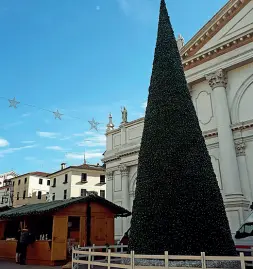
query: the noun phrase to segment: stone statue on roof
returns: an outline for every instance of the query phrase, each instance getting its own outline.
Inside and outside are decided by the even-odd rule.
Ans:
[[[184,45],[185,42],[184,39],[181,34],[179,34],[177,40],[177,45],[179,50],[181,50],[181,49]]]
[[[122,124],[127,123],[127,110],[124,106],[123,109],[121,107],[122,119]]]

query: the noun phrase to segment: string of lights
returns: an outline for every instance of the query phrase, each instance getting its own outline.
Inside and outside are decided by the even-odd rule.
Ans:
[[[54,111],[44,108],[39,107],[32,104],[21,103],[20,101],[16,100],[16,98],[11,99],[4,97],[0,96],[0,99],[3,99],[8,101],[9,103],[9,108],[17,109],[20,105],[32,107],[37,109],[40,110],[53,114],[54,118],[60,120],[61,120],[65,117],[62,116],[66,116],[57,109],[58,110]],[[97,122],[93,117],[92,120],[88,120],[88,122],[90,125],[90,130],[94,130],[93,129],[98,132],[98,126],[103,123],[101,123]],[[68,114],[68,117],[73,119],[82,120],[84,120],[78,117],[69,116]]]

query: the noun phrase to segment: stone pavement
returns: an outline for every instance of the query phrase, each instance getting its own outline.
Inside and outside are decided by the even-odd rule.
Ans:
[[[60,266],[56,266],[52,267],[44,266],[28,265],[21,265],[11,262],[0,261],[0,268],[3,269],[16,269],[20,268],[29,269],[59,269],[62,267]]]

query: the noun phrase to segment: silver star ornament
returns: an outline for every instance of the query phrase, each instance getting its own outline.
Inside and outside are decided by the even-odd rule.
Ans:
[[[65,115],[63,114],[62,114],[57,110],[58,111],[54,112],[53,113],[55,117],[55,119],[57,119],[61,120],[61,116]]]
[[[93,117],[92,121],[88,121],[91,127],[90,126],[90,130],[95,129],[97,132],[98,130],[98,125],[101,123],[96,122]]]
[[[18,102],[15,98],[15,97],[12,99],[8,99],[9,103],[10,103],[9,107],[12,107],[16,109],[18,104],[21,102]]]

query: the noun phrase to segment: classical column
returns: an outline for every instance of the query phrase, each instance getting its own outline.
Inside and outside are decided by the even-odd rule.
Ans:
[[[221,169],[222,179],[224,183],[224,192],[225,196],[242,196],[242,193],[239,176],[239,172],[234,142],[233,134],[230,125],[231,125],[230,116],[227,99],[226,90],[227,82],[227,78],[226,73],[222,70],[218,70],[217,72],[210,74],[206,76],[210,86],[212,88],[215,106],[215,114],[218,133],[220,156]]]
[[[129,187],[129,168],[125,165],[121,164],[119,167],[120,173],[121,171],[122,189],[122,206],[126,209],[130,210],[130,204]],[[129,218],[123,218],[123,232],[125,232],[128,230],[129,226]]]
[[[219,71],[206,76],[210,86],[213,90],[212,94],[215,105],[215,116],[218,133],[219,147],[221,170],[222,180],[224,184],[224,203],[232,234],[235,233],[247,215],[249,204],[242,192],[239,170],[237,159],[233,134],[231,128],[231,123],[229,110],[226,93],[227,81],[226,73],[222,70],[217,70]]]
[[[113,202],[113,173],[112,171],[108,171],[107,173],[106,171],[106,199],[112,202]]]
[[[253,200],[252,193],[252,188],[248,173],[247,163],[246,158],[246,145],[242,139],[241,139],[235,142],[236,157],[237,156],[239,171],[242,188],[243,193],[247,199],[252,201]]]

